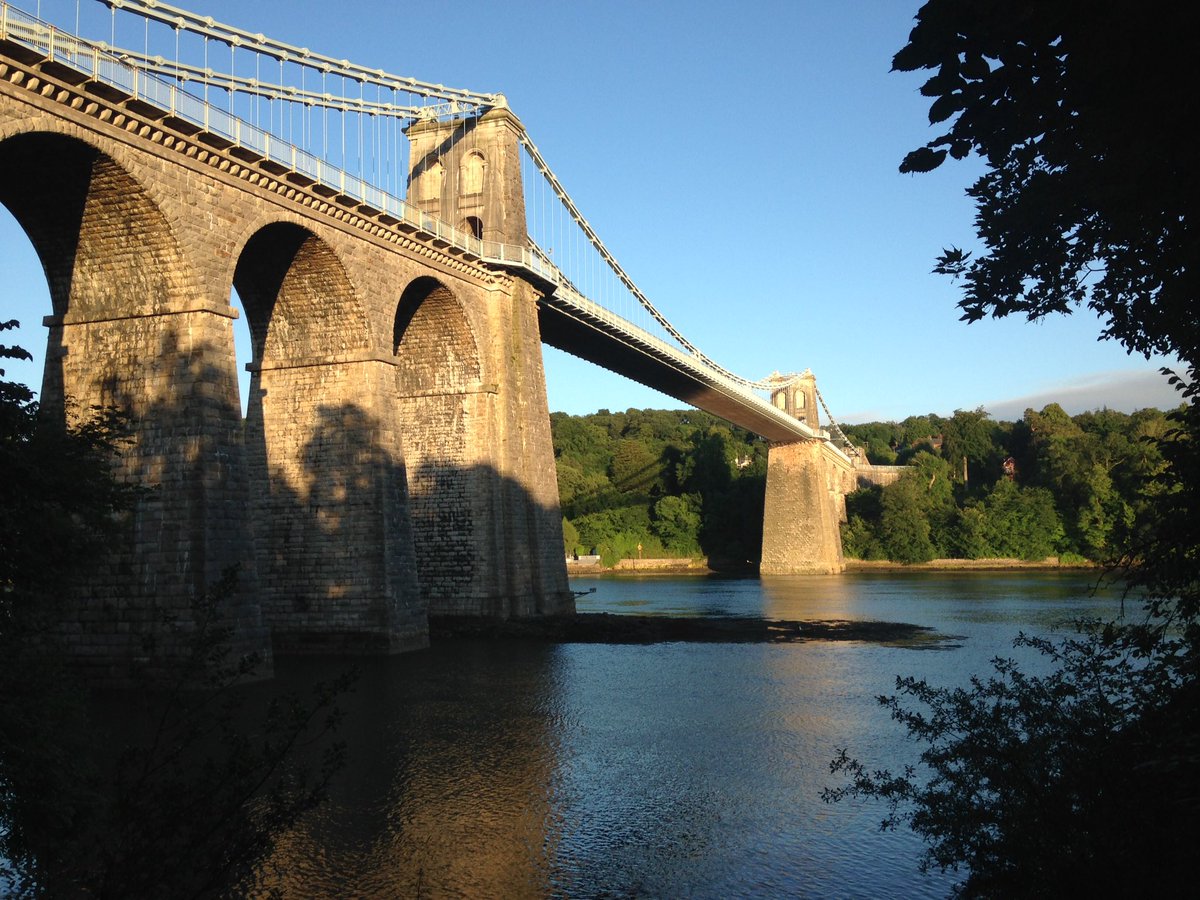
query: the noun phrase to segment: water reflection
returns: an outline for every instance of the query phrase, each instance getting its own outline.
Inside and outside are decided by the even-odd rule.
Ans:
[[[963,635],[960,647],[937,655],[867,643],[603,645],[457,641],[401,658],[370,663],[346,709],[350,764],[333,788],[332,801],[288,835],[258,879],[254,891],[281,890],[286,896],[797,896],[801,897],[946,896],[953,876],[921,876],[915,865],[922,846],[910,833],[879,833],[880,808],[865,804],[823,805],[818,795],[829,782],[828,762],[843,745],[873,764],[899,766],[917,754],[873,698],[892,690],[897,673],[960,684],[1008,647],[1018,629],[1045,631],[1079,615],[1113,613],[1114,595],[1089,596],[1086,575],[978,573],[913,577],[903,574],[756,581],[688,577],[585,581],[598,591],[581,599],[579,608],[615,612],[899,620]],[[332,663],[285,661],[278,667],[283,688],[330,675]]]
[[[253,893],[281,890],[285,896],[544,896],[549,890],[550,866],[560,829],[550,804],[557,754],[556,715],[562,704],[554,696],[560,682],[556,648],[540,645],[463,642],[408,656],[366,663],[355,693],[343,705],[347,716],[341,733],[350,751],[349,765],[332,788],[330,801],[287,836],[258,878]],[[335,663],[291,660],[277,668],[280,688],[291,688],[328,675]]]

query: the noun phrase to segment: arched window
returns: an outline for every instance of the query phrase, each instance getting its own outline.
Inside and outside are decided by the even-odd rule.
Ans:
[[[460,194],[467,195],[482,193],[486,166],[486,162],[482,154],[477,151],[472,151],[465,156],[460,168]]]
[[[483,236],[483,222],[478,216],[469,216],[465,218],[460,226],[460,230],[469,234],[478,239],[482,240]]]
[[[428,200],[439,199],[441,198],[445,175],[444,167],[440,161],[434,161],[429,167],[424,182],[424,199]]]

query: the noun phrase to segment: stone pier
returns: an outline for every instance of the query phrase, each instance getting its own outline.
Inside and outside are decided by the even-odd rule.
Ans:
[[[844,568],[840,537],[841,479],[824,443],[818,440],[774,445],[769,449],[764,518],[762,557],[760,571],[764,575],[824,574],[840,573]]]

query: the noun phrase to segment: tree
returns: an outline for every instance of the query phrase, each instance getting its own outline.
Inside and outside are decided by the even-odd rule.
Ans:
[[[987,529],[986,512],[978,505],[970,505],[959,510],[953,520],[948,540],[950,552],[953,558],[978,559],[991,557],[998,555],[986,538]]]
[[[954,494],[954,472],[951,464],[935,453],[923,450],[917,452],[909,462],[925,486],[923,509],[925,518],[929,525],[929,534],[935,558],[949,556],[950,538],[957,512]]]
[[[879,542],[878,533],[878,524],[882,514],[882,488],[876,485],[870,485],[854,491],[846,496],[846,506],[847,520],[842,527],[843,552],[849,557],[868,560],[884,558],[885,554]]]
[[[888,559],[907,564],[926,562],[935,558],[936,552],[930,537],[930,528],[927,512],[929,504],[926,485],[918,474],[906,472],[898,481],[884,488],[882,495],[882,510],[880,522],[880,542]]]
[[[698,495],[690,494],[679,496],[666,496],[657,501],[653,508],[654,519],[651,524],[652,531],[660,537],[665,547],[673,551],[686,554],[693,554],[699,552],[699,533],[701,522],[702,499]]]
[[[898,428],[891,423],[872,422],[863,424],[843,426],[843,430],[855,445],[865,448],[869,461],[877,465],[893,465],[896,461],[896,449],[898,445]]]
[[[1194,58],[1200,45],[1191,8],[1157,1],[1134,7],[1117,0],[1027,0],[960,3],[955,0],[930,0],[921,9],[907,43],[893,58],[894,71],[935,70],[920,91],[932,100],[928,117],[933,124],[949,122],[945,131],[903,159],[901,172],[922,172],[978,152],[988,168],[968,191],[977,206],[976,229],[985,252],[975,259],[958,248],[945,252],[936,269],[964,279],[963,318],[969,321],[1021,312],[1031,320],[1086,304],[1106,320],[1102,336],[1118,340],[1131,352],[1177,354],[1192,369],[1200,358],[1200,318],[1197,314],[1195,230],[1200,187],[1188,122]]]
[[[569,556],[577,552],[580,542],[580,536],[578,531],[571,521],[567,517],[562,517],[562,526],[565,553]]]
[[[898,678],[898,695],[880,700],[925,748],[921,755],[929,776],[870,770],[843,752],[832,764],[850,783],[826,795],[880,797],[892,805],[884,827],[906,822],[929,842],[926,865],[967,870],[960,896],[1173,895],[1195,878],[1190,856],[1200,824],[1200,794],[1196,761],[1200,754],[1200,526],[1195,511],[1200,503],[1200,330],[1196,233],[1200,182],[1189,137],[1192,70],[1200,42],[1190,8],[1163,2],[1133,5],[1112,0],[927,1],[893,66],[897,71],[935,70],[920,90],[932,100],[928,119],[947,129],[903,160],[901,172],[922,172],[978,152],[987,169],[967,192],[976,202],[980,257],[952,247],[939,258],[935,271],[963,279],[962,318],[1024,314],[1031,320],[1087,305],[1104,319],[1101,337],[1119,341],[1130,352],[1174,354],[1187,366],[1187,379],[1176,379],[1187,402],[1156,446],[1164,463],[1122,561],[1129,586],[1146,591],[1145,620],[1086,628],[1077,639],[1057,643],[1020,639],[1049,657],[1051,674],[1032,678],[1010,661],[996,660],[996,675],[953,690]]]
[[[925,746],[920,756],[927,778],[910,766],[904,772],[872,771],[842,750],[830,769],[847,777],[847,784],[822,792],[826,801],[868,796],[886,801],[885,830],[906,824],[928,841],[921,869],[968,870],[955,892],[961,897],[1175,896],[1194,880],[1195,806],[1200,780],[1194,761],[1200,710],[1193,685],[1181,690],[1184,658],[1176,641],[1153,669],[1145,668],[1145,657],[1116,628],[1091,625],[1080,637],[1058,643],[1022,636],[1015,643],[1041,652],[1051,664],[1049,675],[1029,676],[1010,659],[995,659],[995,675],[973,677],[966,687],[939,687],[917,678],[896,678],[897,695],[880,699],[896,721]]]
[[[1064,531],[1051,494],[1043,488],[1022,488],[1007,480],[1001,478],[984,500],[985,514],[983,536],[989,547],[999,556],[1031,560],[1040,560],[1059,552],[1063,541]]]
[[[996,423],[992,422],[987,411],[981,407],[972,411],[956,410],[951,418],[943,422],[943,438],[942,455],[949,463],[956,479],[961,481],[965,472],[969,481],[976,483],[993,481],[999,474],[999,461],[995,437]],[[968,466],[964,469],[963,463],[965,459]]]
[[[661,469],[658,457],[643,443],[632,439],[623,439],[616,445],[611,466],[611,480],[616,489],[624,493],[647,494],[658,486]]]
[[[3,380],[4,370],[0,368],[0,469],[5,475],[0,481],[0,610],[0,615],[35,614],[37,605],[53,602],[76,573],[96,562],[107,549],[124,515],[131,509],[139,490],[113,478],[109,462],[127,436],[121,415],[112,409],[97,409],[73,428],[39,415],[39,406],[27,386]],[[22,348],[0,345],[0,359],[31,358]],[[0,322],[0,332],[15,327],[16,322]]]

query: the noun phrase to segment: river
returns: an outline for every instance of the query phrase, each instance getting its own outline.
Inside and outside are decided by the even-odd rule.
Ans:
[[[357,690],[345,700],[349,763],[332,788],[331,799],[284,839],[260,881],[292,896],[655,897],[945,897],[954,875],[922,875],[916,866],[923,845],[907,831],[880,833],[881,806],[868,803],[824,804],[820,789],[833,783],[827,764],[841,746],[873,765],[900,766],[918,752],[873,698],[892,689],[897,674],[921,675],[941,684],[963,683],[998,654],[1013,655],[1011,640],[1019,630],[1050,635],[1080,616],[1116,616],[1119,600],[1114,592],[1090,595],[1091,575],[1053,572],[971,573],[870,574],[769,580],[674,577],[579,579],[576,590],[597,589],[579,600],[579,610],[672,615],[754,615],[793,619],[845,618],[902,621],[933,627],[954,639],[925,647],[860,643],[619,645],[454,641],[409,656],[366,663]],[[286,686],[332,672],[334,663],[286,659],[278,664],[279,682]]]

